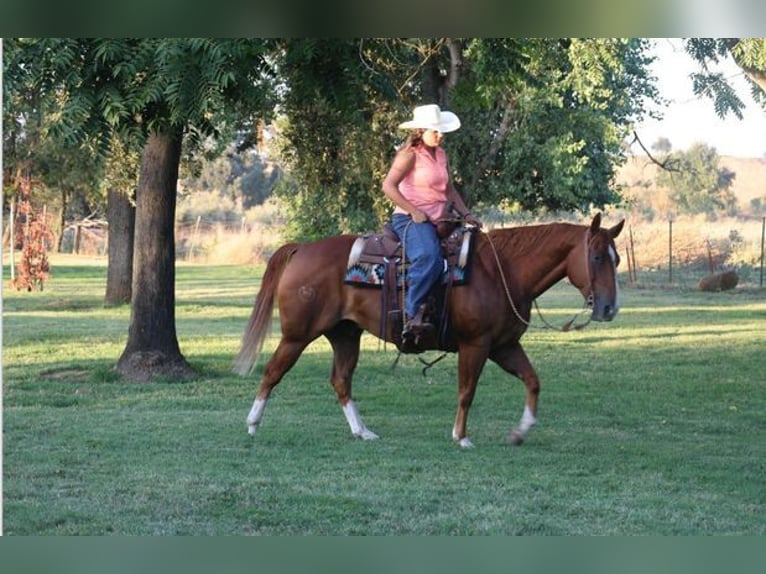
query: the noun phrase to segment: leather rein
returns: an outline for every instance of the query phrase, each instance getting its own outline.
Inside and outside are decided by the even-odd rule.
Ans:
[[[535,308],[543,324],[542,326],[534,324],[522,317],[515,304],[511,295],[501,264],[496,248],[489,234],[485,233],[491,247],[500,276],[504,291],[516,318],[528,327],[533,327],[541,329],[548,329],[563,332],[567,332],[571,330],[582,330],[590,324],[591,317],[584,323],[574,324],[578,317],[588,310],[592,308],[594,299],[592,278],[590,270],[590,242],[591,232],[589,227],[586,231],[584,240],[585,244],[584,255],[585,253],[585,267],[588,280],[589,292],[586,298],[582,309],[560,327],[555,326],[545,319],[541,312],[536,298],[533,301]]]

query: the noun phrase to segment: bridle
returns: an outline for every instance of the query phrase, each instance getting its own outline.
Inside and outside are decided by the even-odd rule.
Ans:
[[[509,289],[496,248],[489,234],[485,233],[492,250],[504,290],[507,299],[516,318],[528,327],[533,327],[541,329],[548,329],[563,332],[567,332],[571,330],[581,330],[588,326],[591,321],[590,316],[585,323],[575,324],[575,322],[580,315],[593,307],[594,301],[594,293],[592,277],[590,266],[590,251],[591,229],[587,228],[584,239],[584,246],[585,268],[589,290],[587,295],[584,300],[583,308],[568,321],[560,327],[554,326],[543,317],[536,299],[532,300],[535,308],[543,324],[542,326],[532,323],[524,318],[518,310],[514,302]]]

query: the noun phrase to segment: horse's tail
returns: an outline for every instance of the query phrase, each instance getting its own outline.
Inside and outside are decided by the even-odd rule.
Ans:
[[[298,244],[292,243],[282,246],[270,257],[262,281],[261,287],[256,299],[249,321],[243,336],[240,350],[234,361],[233,371],[242,376],[249,374],[253,371],[260,355],[263,345],[271,327],[275,294],[278,283],[283,271],[290,259],[297,249]]]

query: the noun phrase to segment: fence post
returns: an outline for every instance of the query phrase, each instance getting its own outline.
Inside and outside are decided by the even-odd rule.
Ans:
[[[638,280],[637,271],[637,266],[635,258],[634,237],[633,238],[632,226],[629,226],[629,230],[630,250],[628,254],[628,259],[630,264],[632,261],[632,279],[635,284]]]
[[[14,252],[16,249],[16,223],[14,219],[15,213],[16,201],[16,197],[11,197],[11,210],[8,216],[9,218],[9,223],[11,227],[9,233],[11,240],[10,250],[11,264],[11,282],[16,283],[16,262],[15,264],[16,255]],[[762,257],[760,261],[764,261]]]
[[[672,271],[673,273],[672,264],[672,231],[673,221],[672,216],[669,219],[669,232],[668,255],[669,277],[669,282],[671,285],[673,280],[672,277]]]
[[[766,233],[766,217],[763,217],[762,222],[761,252],[760,261],[760,287],[763,287],[764,277],[764,240]]]
[[[192,256],[196,241],[197,235],[201,220],[201,215],[198,215],[195,225],[193,229],[192,235],[189,246],[189,249],[186,255],[186,260],[190,261]]]
[[[75,227],[75,232],[73,248],[73,254],[79,254],[80,248],[81,236],[82,230],[82,226],[78,223]]]

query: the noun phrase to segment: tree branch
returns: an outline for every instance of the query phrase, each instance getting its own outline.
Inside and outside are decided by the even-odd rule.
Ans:
[[[740,66],[748,78],[752,80],[762,91],[766,93],[766,75],[763,71],[757,70],[753,68],[749,68],[744,66]]]
[[[633,140],[630,145],[636,142],[647,155],[651,162],[655,164],[662,169],[671,172],[678,172],[682,171],[677,167],[678,161],[668,155],[662,162],[654,157],[645,146],[634,129],[633,134]]]

